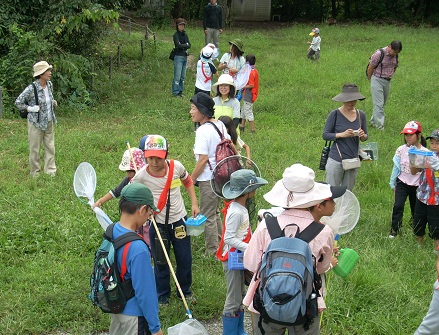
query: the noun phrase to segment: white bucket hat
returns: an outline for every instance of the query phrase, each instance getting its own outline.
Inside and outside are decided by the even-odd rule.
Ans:
[[[52,69],[53,67],[45,61],[41,61],[35,64],[34,63],[33,70],[34,72],[33,77],[39,76],[40,75],[47,71],[48,69]]]
[[[318,204],[327,199],[333,199],[339,197],[345,193],[346,187],[339,186],[335,187],[332,187],[328,184],[315,182],[315,174],[312,169],[301,164],[295,164],[290,167],[285,169],[283,175],[282,179],[277,182],[270,192],[264,195],[265,200],[274,206],[286,208],[308,208]]]
[[[222,74],[216,83],[212,85],[212,88],[215,94],[218,94],[218,86],[221,85],[230,85],[234,87],[236,92],[236,85],[231,75],[227,74]]]

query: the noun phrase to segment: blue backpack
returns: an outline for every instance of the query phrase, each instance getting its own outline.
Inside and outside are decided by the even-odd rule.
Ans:
[[[132,284],[131,279],[125,280],[126,264],[126,259],[131,242],[137,240],[141,240],[146,243],[142,237],[133,232],[128,232],[113,240],[113,229],[115,224],[113,223],[107,227],[106,231],[103,235],[104,238],[102,243],[95,255],[93,271],[90,280],[90,286],[91,290],[88,298],[105,313],[110,313],[117,314],[122,312],[125,307],[128,300],[134,297],[135,293]],[[116,251],[124,247],[121,268],[120,272],[117,264]]]
[[[318,315],[317,299],[321,285],[321,278],[317,273],[314,265],[313,256],[309,247],[308,243],[316,237],[325,226],[315,221],[301,232],[297,225],[293,224],[287,226],[297,226],[297,231],[294,237],[285,237],[285,233],[280,227],[277,219],[269,213],[265,213],[264,216],[268,231],[272,240],[264,253],[258,274],[260,281],[253,300],[253,306],[260,314],[258,325],[263,335],[262,321],[290,326],[295,325],[303,325],[305,330],[309,329],[309,325],[313,322],[313,318]]]

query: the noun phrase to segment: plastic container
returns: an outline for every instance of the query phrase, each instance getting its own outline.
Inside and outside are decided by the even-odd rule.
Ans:
[[[377,142],[368,142],[366,143],[360,143],[360,149],[359,154],[361,157],[363,162],[370,161],[374,161],[378,160],[378,146]]]
[[[343,278],[347,276],[349,274],[356,264],[358,262],[359,256],[355,251],[355,250],[347,248],[345,248],[340,250],[340,255],[338,258],[338,263],[333,269],[335,273],[339,276]]]
[[[236,250],[232,252],[229,252],[228,257],[228,269],[231,270],[245,270],[243,263],[243,259],[244,253],[238,250]]]
[[[205,226],[204,224],[207,219],[204,215],[200,214],[198,214],[196,218],[191,217],[185,221],[187,230],[187,234],[191,236],[197,236],[203,233],[204,231]]]
[[[420,150],[412,148],[408,150],[409,158],[409,159],[411,166],[418,168],[430,168],[429,156],[431,158],[434,154],[434,152],[430,151]]]

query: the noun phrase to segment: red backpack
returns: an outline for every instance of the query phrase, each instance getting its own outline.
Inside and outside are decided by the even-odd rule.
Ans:
[[[224,159],[231,156],[235,156],[235,152],[233,148],[233,144],[231,140],[225,138],[224,136],[215,124],[209,121],[206,122],[209,123],[213,126],[219,135],[221,140],[216,147],[216,154],[215,152],[217,166],[214,177],[216,186],[218,193],[222,193],[222,186],[230,180],[230,175],[234,172],[242,168],[239,160],[239,156],[236,156],[236,158],[230,159],[225,163],[219,164]],[[209,161],[208,162],[209,166],[211,170],[213,170],[211,165]]]

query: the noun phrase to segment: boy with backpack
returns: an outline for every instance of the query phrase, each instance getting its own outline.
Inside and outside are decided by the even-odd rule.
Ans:
[[[125,307],[120,314],[110,314],[111,318],[110,335],[116,335],[120,334],[129,335],[146,334],[159,335],[163,335],[158,315],[158,311],[157,294],[154,290],[149,289],[155,285],[153,270],[150,260],[149,248],[143,240],[139,239],[131,242],[128,249],[128,244],[120,248],[116,251],[116,262],[120,273],[124,265],[126,266],[125,280],[131,280],[135,295],[127,301]],[[113,240],[125,234],[133,233],[142,226],[156,209],[151,191],[145,185],[138,184],[130,184],[124,187],[121,192],[121,198],[119,202],[119,209],[121,214],[120,219],[114,226],[112,236]],[[123,257],[127,258],[123,262]]]
[[[328,184],[315,182],[315,174],[313,170],[300,164],[295,164],[284,170],[282,179],[277,182],[270,192],[264,195],[265,200],[271,204],[285,209],[275,220],[266,216],[258,226],[251,239],[244,254],[244,267],[255,273],[243,302],[255,314],[253,327],[254,335],[264,334],[269,335],[282,334],[286,330],[291,334],[320,334],[318,316],[326,307],[322,296],[320,275],[329,269],[333,253],[334,236],[330,227],[319,223],[320,217],[332,215],[335,209],[334,199],[343,195],[347,187],[339,186],[335,187]],[[273,246],[283,242],[282,253],[275,253]],[[291,275],[275,276],[278,269]],[[265,276],[268,270],[274,274],[269,281]],[[271,238],[277,233],[282,233],[287,237]],[[313,318],[303,317],[310,311]],[[304,285],[300,284],[299,277],[305,281]],[[278,314],[273,316],[272,310],[277,310]],[[304,286],[306,291],[300,292]]]
[[[222,193],[226,199],[233,199],[228,207],[225,222],[223,234],[217,254],[217,258],[222,261],[222,264],[225,275],[227,287],[227,293],[222,316],[223,324],[223,335],[228,335],[232,334],[241,335],[248,335],[244,330],[244,310],[242,304],[242,300],[245,294],[244,283],[244,270],[229,269],[228,264],[228,253],[238,250],[244,252],[251,237],[251,228],[249,216],[246,205],[248,201],[254,197],[257,189],[268,182],[264,179],[257,177],[254,170],[242,169],[232,173],[229,181],[224,185]]]

